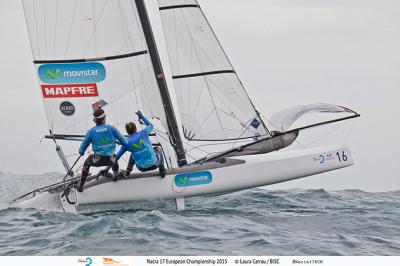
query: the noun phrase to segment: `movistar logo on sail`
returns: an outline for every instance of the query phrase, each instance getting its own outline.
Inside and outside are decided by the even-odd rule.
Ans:
[[[49,68],[45,73],[45,75],[48,80],[51,80],[58,79],[56,78],[62,74],[60,69],[58,68],[53,71],[52,72]]]
[[[101,63],[93,62],[88,62],[84,63],[64,64],[44,64],[39,67],[38,72],[40,79],[43,83],[50,84],[75,84],[98,83],[104,81],[106,77],[106,72],[105,68]]]

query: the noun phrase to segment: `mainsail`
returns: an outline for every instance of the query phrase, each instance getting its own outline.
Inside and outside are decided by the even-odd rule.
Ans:
[[[185,138],[190,141],[214,141],[247,139],[270,135],[268,130],[247,94],[235,71],[196,0],[158,0],[159,8],[166,41],[182,124]]]
[[[121,129],[126,122],[134,119],[136,110],[141,110],[149,116],[158,118],[173,143],[179,148],[174,142],[180,136],[172,131],[176,125],[171,125],[171,116],[168,117],[165,99],[165,89],[158,86],[163,77],[162,68],[155,69],[154,62],[157,55],[151,42],[152,34],[150,25],[145,25],[147,14],[142,0],[23,0],[24,9],[29,33],[34,60],[37,70],[49,127],[54,134],[75,135],[84,134],[92,125],[92,107],[106,104],[105,108],[108,114],[107,122]]]

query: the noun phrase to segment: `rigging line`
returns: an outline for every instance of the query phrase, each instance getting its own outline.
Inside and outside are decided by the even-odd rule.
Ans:
[[[92,9],[93,19],[96,18],[96,11],[95,0],[92,0],[91,3]],[[95,54],[97,58],[98,55],[98,49],[97,40],[97,36],[95,36],[94,38]]]
[[[213,113],[217,111],[214,109],[215,110],[211,110],[211,112],[207,115],[203,121],[196,130],[197,133],[199,133],[199,132],[206,123]],[[196,122],[198,122],[197,120]],[[221,126],[222,128],[222,125]]]
[[[197,99],[197,103],[196,103],[194,111],[196,112],[193,114],[192,114],[195,118],[197,113],[198,115],[201,99],[202,101],[202,96],[205,90],[204,88],[205,84],[205,80],[203,80],[203,83],[201,87],[200,94]],[[199,121],[196,118],[195,123],[196,121],[196,125]],[[198,130],[197,128],[196,130]]]
[[[357,122],[358,124],[358,121],[354,121],[352,124],[352,125],[346,138],[345,141],[346,145],[348,143],[351,136],[352,135],[356,125]]]
[[[216,107],[216,105],[214,100],[212,96],[211,90],[209,86],[208,81],[206,77],[204,77],[205,81],[206,81],[207,89],[210,95],[213,106],[214,104],[214,110]],[[199,55],[197,50],[195,48],[195,53],[199,62],[201,68],[204,72],[204,68],[200,60],[200,55]],[[217,117],[222,130],[225,137],[225,131],[224,133],[222,122],[220,117],[217,111],[216,113]],[[183,13],[183,18],[187,29],[190,33],[189,26],[188,22],[184,14]],[[190,35],[192,43],[192,45],[195,45],[195,43],[194,39],[192,35]]]
[[[90,115],[87,115],[83,117],[71,126],[72,125],[69,125],[61,130],[62,131],[64,131],[71,127],[75,126],[85,120],[89,120],[89,117],[93,114],[88,114]],[[130,93],[132,92],[130,91],[129,91],[124,94],[113,100],[112,102],[108,103],[108,106],[114,105],[117,102],[122,98],[129,94]]]
[[[271,135],[270,131],[269,130],[262,119],[260,114],[254,104],[244,86],[243,83],[237,74],[236,75],[236,76],[238,80],[241,85],[242,91],[244,92],[253,108],[256,113],[261,121],[261,123],[268,134]],[[231,61],[227,55],[225,50],[224,50],[222,45],[220,41],[215,33],[215,32],[211,26],[211,25],[204,13],[204,12],[200,7],[200,12],[202,13],[205,20],[219,45],[226,58],[232,69],[234,69],[233,65]]]
[[[156,134],[156,135],[160,137],[168,142],[170,142],[169,138],[168,138],[162,135],[165,134],[160,131],[156,129],[153,129],[153,130]],[[190,158],[194,160],[199,160],[188,153],[187,153],[185,149],[185,154],[189,156]],[[190,145],[188,142],[187,145]]]
[[[244,110],[243,110],[241,105],[236,103],[229,97],[224,97],[230,102],[244,114],[248,113]],[[218,87],[215,83],[210,80],[209,82],[214,85],[214,87],[224,95],[225,94],[222,90],[222,89]],[[217,93],[216,92],[216,96],[220,99],[224,106],[228,109],[232,111],[224,102],[220,96],[219,97]],[[245,105],[244,102],[243,105]],[[232,113],[234,113],[233,111]],[[236,92],[235,93],[236,95]]]
[[[136,21],[136,25],[141,25],[141,22],[138,15],[137,9],[133,4],[134,1],[129,1],[131,5],[132,10],[132,14],[134,14],[134,17]],[[145,42],[145,37],[142,29],[139,30],[141,34],[138,35],[141,37],[141,42],[142,46],[144,46],[148,49],[146,41]]]
[[[157,80],[154,77],[154,72],[148,71],[144,71],[146,72],[140,71],[140,75],[143,81],[147,80],[151,81],[151,89],[157,93],[159,106],[163,106],[162,100],[161,97],[161,93],[158,88]],[[137,25],[141,25],[141,23],[137,9],[134,5],[134,1],[130,1],[131,6]],[[154,109],[150,103],[155,101],[153,100],[155,99],[149,99],[149,96],[150,97],[148,93],[143,93],[143,94],[146,99],[152,113],[153,116],[154,114]],[[148,46],[144,35],[143,29],[140,29],[141,34],[139,34],[141,41],[142,46],[146,47],[148,50]],[[156,110],[157,115],[163,115],[167,124],[167,129],[169,133],[168,124],[168,119],[166,119],[166,115],[164,107],[160,112],[160,110]],[[151,58],[149,55],[146,59],[145,64],[146,62],[146,68],[141,68],[139,67],[139,69],[148,69],[150,65],[151,67],[152,65]],[[137,61],[137,66],[141,66],[141,63]],[[146,75],[147,79],[144,79]]]
[[[193,36],[188,26],[187,27],[188,34],[191,38],[193,43],[198,45],[192,46],[191,47],[191,54],[194,46],[197,50],[198,48],[207,59],[208,57],[208,59],[216,69],[217,69],[221,68],[217,66],[217,65],[209,55],[209,53],[204,50],[201,45],[198,44],[198,43]],[[174,77],[177,78],[182,78],[189,77],[192,75],[178,75]],[[184,14],[183,10],[181,10],[181,14],[187,25],[188,25],[185,14]],[[204,73],[215,74],[219,74],[213,72],[220,72],[218,71],[212,71],[210,72],[206,72]],[[216,47],[212,46],[214,50],[217,54],[221,54],[214,48]],[[191,64],[192,57],[191,55],[189,63],[190,62]],[[232,71],[234,72],[234,70],[225,70],[230,72],[229,73]],[[193,14],[193,10],[190,11],[192,11],[192,15],[195,19],[195,17]],[[212,43],[210,39],[208,41],[210,43]],[[200,58],[199,60],[199,64],[201,64]],[[196,22],[200,25],[202,24],[200,23]],[[198,26],[198,27],[202,28],[199,26]],[[207,41],[207,40],[205,41],[206,43]]]
[[[211,153],[198,147],[192,145],[188,143],[189,146],[191,146],[191,150],[190,148],[187,152],[188,156],[193,150],[197,150],[205,154],[205,155],[209,155]],[[191,157],[196,160],[196,158],[195,158],[190,155],[190,157]]]
[[[190,46],[190,53],[189,60],[190,68],[189,68],[190,70],[192,66],[194,51],[194,47],[192,43]],[[189,96],[191,100],[192,94],[191,85],[192,79],[188,79],[189,85]],[[181,13],[183,17],[183,10],[181,10]],[[198,110],[198,106],[197,104],[196,110]],[[190,35],[190,30],[189,33]],[[202,92],[201,95],[203,92],[202,90]],[[178,73],[180,73],[179,71]],[[204,87],[204,84],[203,85]]]
[[[178,74],[180,72],[179,57],[180,53],[178,51],[178,34],[177,30],[176,15],[176,11],[175,9],[173,13],[174,21],[174,25],[175,37],[174,35],[175,43],[175,48],[176,54],[177,70]],[[166,35],[165,32],[164,30],[164,35]]]
[[[56,0],[56,9],[55,13],[56,19],[54,29],[54,33],[53,50],[53,58],[55,58],[56,52],[56,45],[57,35],[58,19],[59,0]]]
[[[170,139],[164,136],[159,132],[162,132],[156,129],[153,129],[153,130],[156,134],[156,135],[170,143]],[[194,157],[185,151],[185,154],[190,157],[190,158],[194,160],[198,160],[198,159]]]
[[[249,128],[251,126],[251,122],[255,119],[253,118],[252,118],[243,123],[242,121],[238,119],[234,113],[232,111],[232,114],[229,113],[219,108],[217,109],[228,116],[232,117],[233,118],[239,122],[243,129],[243,127],[245,127]],[[247,132],[247,129],[246,130]]]
[[[210,34],[205,34],[205,36],[204,40],[208,41],[208,42],[216,54],[218,55],[220,62],[222,62],[226,69],[230,66],[232,70],[234,70],[232,66],[229,65],[229,61],[225,55],[222,47],[218,42],[216,35],[213,32],[210,24],[208,24],[206,19],[204,19],[205,15],[201,12],[201,7],[199,6],[200,17],[199,17],[195,15],[195,11],[196,10],[192,9],[189,11],[197,24],[201,25],[205,23],[207,29]],[[214,66],[215,68],[219,68],[209,55],[202,49],[203,53],[208,57],[210,61]],[[228,61],[228,66],[224,63]],[[200,21],[201,19],[203,17],[204,21]],[[216,45],[212,45],[215,44],[216,42]],[[214,39],[211,38],[214,37]]]
[[[48,2],[44,1],[43,8],[43,12],[44,28],[44,37],[45,53],[45,57],[46,59],[48,55],[47,52],[47,26],[46,9],[46,3]]]
[[[232,139],[227,138],[225,139],[190,139],[190,141],[203,142],[208,142],[206,141],[213,142],[217,142],[232,141],[239,140],[236,138],[230,138]],[[249,140],[254,138],[254,136],[250,137],[245,137],[238,139],[241,140]],[[259,138],[265,137],[269,137],[271,136],[266,134],[264,135],[256,136]],[[218,130],[216,130],[209,133],[205,135],[210,135],[211,133],[218,132]],[[229,130],[233,131],[231,129],[227,129],[225,130]]]
[[[106,6],[108,2],[107,0],[104,0],[104,3],[98,18],[97,17],[94,26],[94,28],[90,37],[88,40],[86,47],[83,52],[82,57],[84,57],[87,52],[88,49],[93,38],[93,36],[97,36],[96,35],[97,28],[100,22],[104,12]]]
[[[123,29],[125,37],[127,36],[130,37],[125,40],[132,40],[132,37],[129,31],[129,27],[128,27],[126,19],[125,14],[123,11],[123,6],[122,8],[121,0],[118,0],[119,7],[120,13],[121,24],[125,26]],[[127,43],[129,42],[125,41],[125,43],[123,47],[121,48],[123,49],[125,47],[127,51],[128,50]]]
[[[235,69],[227,54],[222,45],[222,44],[216,34],[210,23],[201,7],[199,8],[207,25],[219,46],[227,61],[232,70],[234,70]],[[238,76],[237,77],[242,88],[245,93],[250,101],[252,101],[251,100],[246,91],[241,81]]]
[[[207,33],[205,39],[211,44],[216,42],[216,45],[210,45],[219,57],[220,62],[227,62],[228,64],[229,65],[225,68],[227,69],[230,67],[237,79],[238,79],[237,75],[233,67],[231,63],[230,65],[229,59],[223,49],[218,39],[211,26],[208,22],[204,14],[199,6],[200,13],[203,18],[208,30],[214,38],[214,41]],[[201,47],[199,47],[203,52],[216,69],[220,68],[216,65],[216,64]],[[227,79],[228,78],[224,75],[220,75],[225,81],[228,86],[233,87],[231,81]],[[190,10],[190,11],[194,19],[196,20],[197,24],[201,25],[202,24],[197,18],[194,14],[194,9]],[[240,89],[244,90],[243,86],[242,85],[239,79],[239,84],[243,87]]]
[[[321,137],[310,143],[306,145],[306,147],[310,147],[310,146],[315,144],[317,143],[326,137],[332,134],[336,131],[337,131],[349,123],[351,121],[347,121],[341,125],[338,126],[329,131],[327,132],[329,133],[323,134],[325,135]]]
[[[119,0],[119,7],[121,15],[121,23],[123,23],[124,24],[126,28],[125,35],[127,35],[130,37],[126,39],[129,40],[131,40],[131,42],[134,49],[134,43],[133,45],[132,37],[129,31],[129,29],[126,18],[121,2],[121,0]],[[139,107],[139,102],[138,98],[135,84],[135,80],[133,76],[133,71],[132,62],[130,59],[128,63],[129,64],[130,72],[130,77],[132,82],[134,95],[134,98],[136,102],[137,107]],[[126,50],[128,50],[128,46],[126,45]],[[125,43],[127,44],[128,42]]]
[[[188,140],[195,141],[222,141],[235,140],[238,138],[233,138],[217,139],[207,139],[205,140],[201,139],[197,139],[193,138]],[[213,135],[215,133],[219,133],[220,131],[220,129],[215,129],[217,130],[210,131],[205,134],[201,135],[202,138],[205,138],[206,136]],[[223,129],[226,131],[230,131],[237,132],[237,130],[226,128]],[[240,139],[244,139],[253,138],[253,135],[252,137],[248,137],[242,138]]]
[[[225,145],[229,145],[233,143],[247,143],[250,141],[246,140],[242,140],[238,141],[231,141],[224,143],[213,143],[205,144],[197,146],[191,145],[189,146],[192,146],[192,150],[191,148],[188,152],[192,151],[194,149],[202,147],[215,146]]]
[[[72,15],[70,26],[67,40],[66,45],[64,56],[64,60],[67,56],[67,55],[70,43],[72,31],[73,24],[76,16],[78,4],[78,0],[75,0],[74,10],[73,13],[73,17]]]
[[[174,10],[174,17],[176,42],[176,46],[177,62],[178,68],[177,73],[180,73],[179,59],[178,44],[177,42],[178,38],[178,30],[176,21],[178,10]],[[193,45],[191,42],[190,48],[189,65],[189,69],[190,69],[192,65],[193,53]],[[191,80],[190,78],[189,81],[188,87],[189,93],[189,99],[192,99]],[[196,114],[198,109],[198,108],[201,97],[199,97],[198,102],[196,105]],[[175,85],[176,83],[173,77],[172,78]],[[200,96],[203,94],[203,90],[202,89]],[[181,14],[183,17],[183,12],[181,9]],[[183,93],[182,94],[181,92],[180,97],[183,97]],[[185,100],[184,98],[182,102],[185,102],[186,98]],[[190,31],[187,32],[190,34]]]
[[[188,28],[188,32],[193,41],[193,42],[197,44],[196,48],[200,50],[205,57],[206,58],[209,60],[216,69],[217,69],[221,68],[217,66],[216,62],[214,62],[212,57],[210,57],[209,53],[204,50],[202,46],[198,44],[198,43],[193,36],[192,32],[189,29],[189,27],[186,28]],[[205,30],[200,26],[202,24],[197,21],[196,21],[198,25],[194,25],[197,26],[201,31],[201,29]],[[212,42],[210,39],[205,38],[205,42],[206,44],[208,40],[208,43],[212,44]],[[183,10],[181,10],[182,16],[183,17],[186,22],[186,15],[185,17]],[[219,54],[218,52],[213,45],[211,45],[211,46],[216,53]],[[195,17],[193,14],[193,10],[191,10],[191,12],[194,19]],[[209,25],[208,25],[209,26],[208,28],[212,27]],[[221,59],[220,57],[219,59]],[[223,63],[223,60],[222,61]]]
[[[39,58],[43,58],[41,57],[41,53],[39,37],[38,23],[36,9],[36,1],[33,2],[33,7],[35,23],[36,38],[37,46],[39,57]]]

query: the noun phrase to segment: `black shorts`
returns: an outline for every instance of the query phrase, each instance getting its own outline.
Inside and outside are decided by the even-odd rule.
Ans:
[[[117,163],[116,158],[114,155],[110,156],[102,156],[94,154],[91,154],[86,160],[84,164],[85,166],[89,166],[89,167],[93,166],[97,167],[108,166],[112,166]]]

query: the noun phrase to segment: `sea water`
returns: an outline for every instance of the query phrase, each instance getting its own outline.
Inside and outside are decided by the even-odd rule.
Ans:
[[[187,200],[187,210],[180,212],[174,210],[173,202],[167,201],[143,202],[130,204],[113,211],[105,211],[99,208],[82,215],[75,215],[61,212],[60,206],[47,199],[34,209],[24,209],[11,207],[10,200],[30,190],[60,180],[60,174],[47,174],[40,176],[22,176],[0,173],[0,255],[78,255],[82,256],[109,255],[119,256],[150,255],[400,255],[400,191],[380,193],[369,193],[358,190],[330,191],[320,190],[291,190],[279,191],[255,189],[213,197],[200,197]]]

